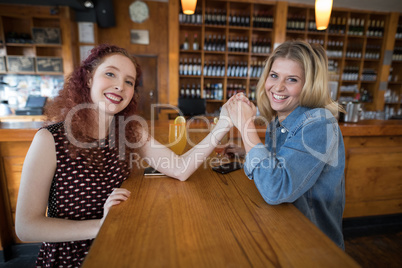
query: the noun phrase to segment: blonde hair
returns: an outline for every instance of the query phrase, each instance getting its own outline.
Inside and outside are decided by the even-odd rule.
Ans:
[[[338,116],[338,112],[344,109],[337,103],[331,99],[328,83],[328,60],[324,48],[319,45],[310,45],[309,43],[302,41],[287,41],[275,49],[266,62],[265,67],[257,85],[257,105],[262,115],[270,121],[276,116],[276,112],[272,109],[265,90],[265,83],[271,70],[273,64],[276,59],[281,58],[292,60],[300,64],[304,71],[305,77],[305,82],[300,97],[300,106],[312,108],[326,108],[336,117]]]

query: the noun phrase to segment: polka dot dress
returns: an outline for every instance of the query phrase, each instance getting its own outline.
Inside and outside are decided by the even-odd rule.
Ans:
[[[120,187],[122,183],[129,176],[130,171],[126,163],[118,160],[118,148],[109,144],[107,138],[104,142],[100,142],[99,148],[87,152],[92,155],[92,161],[83,155],[79,155],[75,158],[70,157],[69,152],[69,142],[66,136],[63,123],[59,123],[46,127],[54,135],[57,159],[57,165],[55,174],[51,186],[48,204],[48,217],[68,219],[69,220],[79,220],[100,219],[103,215],[103,206],[109,194],[116,188]],[[88,252],[93,240],[85,240],[81,241],[76,241],[57,243],[43,243],[36,262],[36,267],[80,267],[84,259]]]

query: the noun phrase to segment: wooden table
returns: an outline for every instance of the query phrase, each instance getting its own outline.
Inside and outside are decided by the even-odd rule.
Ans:
[[[340,249],[291,204],[272,206],[267,204],[260,195],[253,182],[246,177],[242,169],[225,175],[213,172],[206,161],[206,166],[201,166],[185,183],[166,177],[142,176],[143,169],[137,169],[121,187],[131,190],[131,197],[126,201],[111,209],[84,263],[84,267],[205,267],[359,267],[354,261]]]

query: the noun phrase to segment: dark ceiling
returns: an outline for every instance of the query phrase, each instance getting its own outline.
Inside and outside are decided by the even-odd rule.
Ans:
[[[0,0],[0,4],[8,4],[31,5],[56,6],[68,6],[72,8],[75,12],[75,20],[79,22],[83,21],[88,22],[97,22],[99,27],[105,28],[106,27],[111,27],[115,26],[115,20],[112,0],[91,0],[94,6],[93,8],[86,8],[83,3],[88,0]]]
[[[87,9],[84,5],[84,0],[0,0],[0,4],[21,4],[34,5],[55,6],[68,6],[75,10],[79,10],[83,11]],[[97,0],[93,0],[94,4]]]

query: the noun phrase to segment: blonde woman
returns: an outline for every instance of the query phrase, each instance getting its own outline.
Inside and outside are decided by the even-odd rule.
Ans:
[[[302,41],[289,41],[280,45],[272,54],[266,63],[265,68],[257,86],[257,104],[262,115],[269,123],[266,133],[265,144],[260,140],[255,130],[254,119],[256,115],[256,107],[242,95],[238,95],[236,99],[231,99],[228,104],[229,114],[234,124],[241,133],[246,154],[244,169],[247,176],[252,179],[265,201],[270,204],[292,203],[343,250],[344,246],[342,231],[342,217],[345,203],[344,180],[345,155],[342,135],[337,122],[336,116],[341,108],[331,100],[328,85],[328,61],[324,49],[320,46],[316,47]]]

